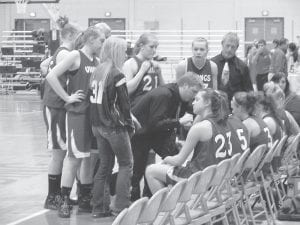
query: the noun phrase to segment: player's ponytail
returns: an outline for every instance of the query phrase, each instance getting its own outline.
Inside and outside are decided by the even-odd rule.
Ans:
[[[201,90],[204,92],[203,97],[205,99],[210,102],[211,113],[211,117],[215,119],[217,122],[217,123],[221,124],[226,122],[229,114],[229,107],[227,94],[221,91],[216,91],[212,89],[209,88]]]

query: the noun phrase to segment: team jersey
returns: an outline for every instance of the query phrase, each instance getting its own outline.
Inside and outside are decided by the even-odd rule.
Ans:
[[[60,98],[52,88],[46,79],[45,80],[44,92],[43,97],[43,104],[46,106],[54,108],[64,108],[64,104],[65,104],[64,100]],[[56,60],[58,55],[60,51],[65,50],[69,51],[67,48],[63,47],[59,47],[56,51],[52,57],[51,61],[50,61],[47,73],[49,73],[57,64]],[[68,72],[66,72],[58,78],[59,81],[62,87],[66,90],[67,82]]]
[[[193,158],[192,156],[191,162],[186,165],[191,170],[195,172],[203,169],[207,167],[218,163],[227,157],[232,155],[231,132],[227,124],[221,125],[215,122],[213,118],[206,118],[211,123],[212,127],[212,137],[209,141],[205,142],[199,142],[194,149]]]
[[[90,60],[83,52],[79,50],[80,56],[80,65],[78,69],[73,72],[73,74],[70,74],[67,86],[67,91],[70,96],[72,94],[79,90],[82,90],[83,92],[87,97],[89,90],[89,88],[90,78],[92,73],[94,72],[97,62],[96,58],[93,58],[93,60]],[[86,110],[89,106],[89,99],[90,98],[86,97],[82,102],[78,102],[66,105],[67,112],[68,111],[70,111],[78,113],[85,113]]]
[[[272,120],[274,120],[276,124],[276,128],[275,132],[272,136],[272,145],[275,141],[276,143],[276,140],[280,141],[283,136],[283,130],[279,125],[273,116],[269,114],[268,114],[264,116],[263,119],[267,117],[270,117],[274,119]]]
[[[120,71],[116,69],[112,69],[107,76],[106,80],[100,80],[98,74],[92,77],[91,83],[92,95],[90,96],[91,106],[91,119],[92,125],[108,129],[114,129],[121,128],[127,126],[133,126],[130,113],[130,105],[126,83],[125,77]]]
[[[232,151],[232,155],[236,154],[237,153],[241,153],[247,149],[248,147],[249,149],[249,134],[248,130],[245,125],[244,125],[240,119],[232,115],[231,114],[228,118],[227,122],[229,127],[231,131],[231,137]]]
[[[206,60],[205,65],[200,69],[197,68],[194,64],[191,57],[187,59],[186,71],[189,72],[193,72],[197,74],[198,74],[202,81],[204,86],[204,88],[213,88],[213,80],[212,76],[211,65],[210,60]]]
[[[251,153],[257,146],[264,144],[266,144],[269,149],[272,145],[272,137],[268,127],[267,126],[263,120],[257,117],[252,116],[251,118],[255,120],[258,124],[260,128],[261,132],[256,136],[254,137],[250,137],[250,149]]]
[[[159,77],[160,69],[152,66],[150,66],[150,67],[147,72],[146,72],[138,85],[137,89],[130,95],[130,100],[132,108],[139,100],[144,94],[159,86],[160,85],[159,81],[160,83]],[[136,62],[138,66],[137,72],[138,71],[139,71],[143,62],[135,56],[133,58]]]

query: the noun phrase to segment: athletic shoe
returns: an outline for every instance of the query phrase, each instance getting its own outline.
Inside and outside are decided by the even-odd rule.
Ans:
[[[88,196],[83,196],[78,199],[78,212],[84,212],[91,213],[92,211],[92,206],[90,204],[91,199],[91,195],[86,195]]]
[[[45,201],[44,208],[46,209],[57,210],[59,206],[60,205],[62,200],[61,201],[61,197],[58,193],[57,195],[53,194],[49,194],[46,199]]]
[[[63,203],[59,206],[58,211],[58,216],[62,218],[70,218],[71,210],[71,206],[69,202],[69,198],[68,196],[64,196],[62,202]]]

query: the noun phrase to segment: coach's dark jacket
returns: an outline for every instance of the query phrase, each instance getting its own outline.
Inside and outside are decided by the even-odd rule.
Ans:
[[[176,114],[179,107],[182,101],[179,94],[179,86],[175,83],[171,83],[159,87],[145,94],[140,100],[132,109],[133,114],[141,124],[142,128],[136,132],[139,134],[156,134],[162,133],[171,132],[180,125],[178,119],[176,119]],[[184,114],[186,108],[184,104],[181,108],[180,116]]]

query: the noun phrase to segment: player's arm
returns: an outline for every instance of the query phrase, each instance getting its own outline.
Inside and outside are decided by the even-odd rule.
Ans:
[[[175,69],[176,75],[176,80],[179,80],[186,72],[186,65],[187,61],[185,60],[182,61],[177,65]]]
[[[161,69],[158,63],[156,64],[158,64],[156,68],[156,69],[158,73],[158,85],[160,86],[165,84],[165,82],[162,75]]]
[[[218,84],[217,80],[218,72],[218,68],[216,63],[212,61],[210,61],[211,66],[212,78],[213,84],[213,88],[214,90],[218,90]]]
[[[177,155],[173,156],[169,156],[165,158],[163,162],[167,164],[170,164],[174,166],[181,166],[186,160],[190,154],[194,149],[196,146],[198,142],[205,142],[211,139],[212,135],[212,127],[210,122],[206,120],[194,125],[193,125],[189,131],[185,142],[181,150]]]
[[[42,75],[46,75],[47,74],[49,65],[52,59],[52,55],[51,57],[48,57],[48,58],[41,62],[40,67]]]
[[[127,82],[127,86],[129,95],[133,93],[137,88],[141,80],[144,75],[148,70],[150,67],[150,61],[144,61],[141,66],[138,72],[136,73],[138,66],[137,68],[137,64],[133,58],[131,58],[124,63],[123,67],[123,71],[125,75]]]
[[[72,51],[63,61],[55,66],[49,73],[46,78],[50,85],[57,94],[67,103],[79,102],[86,97],[85,96],[80,90],[70,96],[67,93],[63,88],[58,79],[61,75],[62,75],[68,70],[74,70],[79,68],[80,62],[80,56],[78,51]]]

